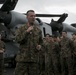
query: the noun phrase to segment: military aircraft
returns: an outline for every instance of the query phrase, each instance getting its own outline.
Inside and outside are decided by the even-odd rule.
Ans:
[[[19,48],[19,44],[17,44],[14,40],[14,34],[17,28],[18,28],[22,25],[28,22],[28,20],[27,20],[25,15],[27,14],[25,13],[21,13],[13,11],[18,1],[19,0],[1,0],[0,3],[3,3],[2,7],[0,9],[0,32],[2,35],[2,39],[6,44],[5,58],[5,62],[9,64],[7,65],[11,67],[13,65],[13,66],[15,65],[15,61],[14,59],[17,53]],[[66,13],[62,13],[64,14],[55,15],[57,14],[36,14],[36,18],[37,17],[35,21],[35,25],[36,23],[40,28],[42,31],[43,37],[45,37],[45,34],[48,33],[51,35],[60,35],[62,31],[67,31],[69,36],[70,37],[73,32],[76,32],[76,28],[72,26],[65,23],[63,23],[68,16],[68,14]],[[50,23],[46,23],[42,21],[39,17],[58,17],[60,18],[56,21],[55,21],[52,19]],[[11,64],[12,62],[12,65]]]

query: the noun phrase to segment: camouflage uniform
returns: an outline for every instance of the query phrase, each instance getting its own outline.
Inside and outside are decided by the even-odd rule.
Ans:
[[[40,51],[39,52],[39,63],[40,75],[45,75],[45,50],[43,44],[42,47]]]
[[[53,42],[51,40],[51,43],[47,41],[46,41],[43,46],[44,51],[45,49],[45,55],[44,53],[45,57],[45,75],[53,75],[54,72],[53,69],[52,57],[51,54],[53,53],[51,53],[53,46]]]
[[[52,44],[54,44],[51,55],[52,55],[52,61],[53,65],[54,75],[60,75],[61,74],[60,67],[61,69],[60,60],[60,47],[58,42],[54,41],[54,43]]]
[[[20,52],[19,50],[18,54],[16,58],[17,64],[15,70],[14,75],[40,75],[38,73],[39,71],[38,70],[39,56],[39,52],[36,48],[36,47],[39,43],[39,46],[42,42],[42,34],[40,29],[34,25],[34,29],[30,32],[28,33],[25,31],[29,28],[27,27],[29,26],[25,25],[21,27],[16,31],[16,40],[19,44],[20,42]]]
[[[72,51],[72,47],[71,49],[72,45],[72,43],[70,39],[66,37],[62,38],[60,42],[61,48],[60,55],[61,61],[61,65],[62,75],[72,75],[73,71],[72,64],[72,53],[71,55]]]
[[[73,52],[73,75],[76,75],[76,40],[73,40],[73,49],[74,47]]]
[[[4,60],[3,56],[4,48],[4,42],[0,40],[0,75],[3,75],[4,67]]]

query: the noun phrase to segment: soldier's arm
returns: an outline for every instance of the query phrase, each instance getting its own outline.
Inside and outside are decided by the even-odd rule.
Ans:
[[[36,47],[36,49],[41,50],[41,47],[43,43],[42,34],[41,30],[40,29],[39,36],[39,41]]]
[[[76,41],[74,41],[73,44],[74,50],[73,48],[73,52],[76,56]]]
[[[0,53],[3,53],[5,49],[4,48],[0,48]]]
[[[25,40],[28,34],[27,29],[22,26],[21,28],[20,26],[19,30],[18,28],[15,34],[15,38],[16,42],[20,43],[24,40]]]
[[[74,48],[74,44],[72,40],[69,40],[69,47],[71,51],[72,55],[73,54]]]

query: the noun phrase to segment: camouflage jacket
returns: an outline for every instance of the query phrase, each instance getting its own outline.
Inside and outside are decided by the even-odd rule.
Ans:
[[[52,47],[54,47],[52,51],[53,58],[54,57],[59,57],[60,53],[60,47],[59,42],[54,41],[54,46]]]
[[[19,51],[17,56],[16,59],[17,61],[26,62],[37,62],[38,60],[38,49],[37,51],[36,47],[39,43],[39,46],[42,42],[42,33],[40,29],[34,25],[34,28],[31,32],[27,33],[26,31],[28,28],[28,26],[26,25],[22,26],[16,31],[16,40],[19,44],[20,42],[20,51]]]
[[[74,40],[73,43],[73,47],[74,47],[73,51],[73,55],[75,55],[76,57],[76,40]]]
[[[64,57],[68,57],[71,56],[72,48],[72,43],[70,39],[66,37],[64,38],[60,41],[60,44],[61,48],[60,55]]]

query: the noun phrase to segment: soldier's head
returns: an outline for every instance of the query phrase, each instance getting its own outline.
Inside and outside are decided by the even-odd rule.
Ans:
[[[47,33],[46,35],[45,35],[46,40],[47,39],[51,36]]]
[[[50,41],[55,41],[53,39],[53,35],[50,35],[49,38]]]
[[[65,31],[62,32],[62,37],[66,37],[67,36],[67,32]]]
[[[54,41],[56,42],[60,42],[60,40],[59,36],[53,36]]]
[[[43,39],[43,42],[46,42],[45,36]]]
[[[28,23],[33,24],[35,20],[35,15],[36,17],[35,12],[34,10],[28,10],[26,14],[26,15],[28,22]]]
[[[72,35],[72,39],[76,39],[76,33],[73,33]]]
[[[49,41],[53,41],[53,36],[47,33],[45,37],[46,41],[51,42]]]

